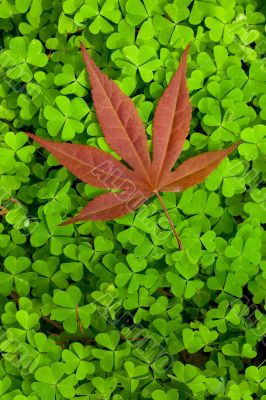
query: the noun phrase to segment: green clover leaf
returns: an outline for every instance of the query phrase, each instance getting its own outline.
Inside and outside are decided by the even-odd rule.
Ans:
[[[206,179],[205,184],[206,188],[211,191],[217,190],[222,182],[222,192],[225,197],[231,197],[238,193],[242,193],[244,191],[245,187],[244,179],[239,175],[243,172],[244,168],[243,164],[238,160],[234,160],[230,161],[227,157],[218,167],[214,172],[210,174],[208,178]]]
[[[167,4],[164,8],[168,18],[165,18],[161,15],[155,15],[154,19],[154,23],[155,27],[158,27],[158,39],[161,44],[166,45],[169,43],[171,47],[182,47],[186,46],[190,42],[191,42],[194,36],[193,30],[189,27],[184,24],[178,24],[187,18],[189,14],[188,7],[179,7],[178,1],[173,2],[175,3]]]
[[[38,324],[39,320],[39,316],[37,313],[33,313],[29,314],[27,311],[23,310],[19,310],[16,314],[16,318],[19,323],[25,330],[29,330],[31,329]]]
[[[128,292],[133,293],[137,291],[140,285],[145,285],[147,277],[143,274],[138,273],[146,269],[147,263],[145,259],[137,258],[133,254],[129,254],[126,258],[127,260],[128,266],[123,263],[118,263],[115,268],[116,275],[115,282],[118,287],[123,287],[128,283]]]
[[[175,296],[179,297],[183,296],[188,299],[194,296],[197,290],[201,289],[204,285],[204,283],[197,279],[192,279],[197,275],[199,268],[194,264],[190,263],[185,255],[181,254],[178,258],[180,259],[175,263],[175,268],[179,275],[175,272],[167,272],[166,277],[167,281],[171,284],[171,290]]]
[[[16,292],[21,296],[25,296],[29,293],[31,281],[32,281],[36,278],[36,274],[33,272],[24,272],[29,268],[31,264],[30,260],[26,257],[7,256],[4,262],[4,267],[9,272],[0,272],[0,292],[5,296],[9,295],[12,290],[14,285]]]
[[[108,0],[103,2],[96,0],[92,0],[82,5],[79,10],[75,15],[74,20],[77,23],[82,23],[89,19],[93,19],[89,26],[89,29],[92,34],[96,35],[101,32],[106,34],[112,32],[114,29],[113,25],[109,22],[112,22],[118,24],[121,18],[121,13],[118,7],[118,0]]]
[[[156,71],[160,65],[160,61],[154,48],[146,45],[143,45],[138,48],[138,47],[134,45],[126,46],[121,50],[115,51],[112,55],[112,59],[115,64],[127,75],[131,76],[135,76],[136,72],[139,71],[140,75],[144,82],[150,82],[153,78],[153,71]]]
[[[32,265],[32,269],[38,274],[38,282],[33,283],[33,292],[37,295],[41,295],[48,292],[49,288],[51,284],[55,284],[57,288],[63,289],[67,288],[68,284],[67,278],[68,274],[63,271],[58,270],[59,261],[57,257],[51,256],[44,260],[40,259],[35,261]]]
[[[33,391],[39,394],[42,400],[55,400],[58,396],[62,396],[67,399],[71,399],[75,394],[75,386],[77,382],[75,375],[70,375],[64,378],[64,364],[60,362],[56,362],[48,366],[43,366],[38,369],[35,373],[35,377],[38,382],[33,382],[32,387]]]
[[[135,32],[134,27],[129,24],[126,20],[127,19],[123,19],[119,22],[118,27],[118,32],[115,32],[108,36],[107,43],[106,41],[106,46],[110,49],[117,49],[122,48],[129,45],[133,45],[135,40]]]
[[[89,375],[93,374],[95,370],[95,367],[93,363],[88,360],[91,358],[91,350],[89,346],[84,346],[80,343],[73,343],[70,348],[72,350],[65,349],[62,354],[62,358],[66,364],[65,368],[65,372],[70,376],[74,371],[78,380],[83,380]]]
[[[247,143],[241,143],[239,147],[239,153],[245,157],[249,161],[254,160],[259,157],[259,152],[266,156],[266,127],[262,125],[257,125],[252,128],[247,128],[242,131],[241,138]]]
[[[9,45],[9,49],[3,52],[0,57],[0,64],[3,68],[7,68],[7,76],[12,79],[20,79],[25,82],[29,82],[32,78],[33,74],[30,66],[43,67],[47,64],[48,60],[47,55],[43,53],[43,49],[42,44],[39,40],[35,39],[31,41],[25,37],[15,37],[10,40]]]
[[[240,88],[243,92],[243,100],[247,102],[251,100],[254,95],[262,94],[265,92],[266,82],[266,74],[263,62],[260,60],[258,60],[250,65],[249,74],[248,76],[243,69],[239,66],[235,65],[230,66],[227,70],[227,75],[234,81],[235,87]]]
[[[5,141],[7,145],[11,148],[20,160],[26,163],[30,162],[34,151],[34,147],[30,145],[31,146],[25,146],[23,145],[27,142],[27,138],[25,134],[19,131],[16,135],[12,132],[7,132],[5,135]]]
[[[261,255],[260,251],[261,245],[261,241],[257,238],[249,238],[244,242],[241,237],[235,237],[232,241],[230,246],[225,249],[225,256],[234,259],[231,265],[232,270],[236,271],[238,270],[242,270],[255,275],[257,271],[251,264],[259,265],[261,259]]]
[[[51,318],[59,321],[63,321],[63,325],[66,330],[71,333],[75,333],[78,328],[78,318],[82,326],[86,328],[90,325],[91,319],[91,314],[93,314],[96,308],[95,304],[88,304],[80,306],[79,305],[81,298],[81,292],[79,288],[75,286],[69,286],[66,291],[59,290],[54,293],[53,299],[54,303],[59,307],[52,309]]]
[[[210,16],[206,17],[204,22],[205,22],[206,27],[210,29],[209,33],[210,39],[214,42],[219,42],[223,37],[223,43],[228,44],[232,42],[234,38],[234,26],[230,24],[235,15],[235,11],[233,7],[227,7],[225,8],[218,6],[216,8],[216,13],[215,18]]]
[[[250,217],[255,218],[259,218],[262,224],[266,222],[266,211],[265,202],[266,194],[266,190],[265,188],[259,189],[260,188],[256,188],[250,192],[250,196],[252,201],[247,201],[244,205],[244,210]]]
[[[206,191],[203,189],[196,190],[194,193],[192,189],[189,189],[184,192],[178,204],[178,208],[179,208],[187,215],[194,215],[188,219],[191,225],[195,227],[201,227],[202,230],[205,231],[209,230],[211,226],[208,216],[217,218],[221,217],[223,213],[223,209],[219,206],[220,202],[219,196],[215,193],[211,193],[208,195]]]
[[[74,68],[71,64],[65,64],[62,69],[62,72],[56,75],[54,79],[54,83],[58,86],[65,86],[61,89],[61,93],[64,95],[73,94],[79,97],[85,97],[87,93],[87,89],[83,86],[87,86],[84,71],[83,71],[76,77],[75,73]]]
[[[157,14],[161,14],[162,9],[161,6],[160,1],[145,0],[142,2],[139,0],[128,0],[126,3],[126,19],[129,24],[133,26],[139,25],[140,24],[144,21],[151,18],[152,17]]]
[[[79,98],[74,98],[73,100],[69,100],[68,97],[62,96],[57,96],[55,101],[57,108],[50,106],[46,106],[44,109],[44,117],[48,120],[47,125],[48,132],[53,136],[56,136],[60,131],[63,140],[70,140],[74,138],[76,133],[81,133],[84,129],[84,124],[80,120],[89,112],[89,108],[83,99]]]
[[[145,381],[147,377],[148,373],[148,367],[145,365],[136,365],[131,361],[127,361],[124,363],[124,367],[125,371],[121,371],[121,373],[117,374],[118,379],[120,379],[123,384],[130,393],[134,393],[142,381],[142,386]]]
[[[44,217],[42,222],[33,222],[30,226],[31,236],[30,240],[33,247],[40,247],[46,245],[48,240],[50,245],[51,255],[58,255],[62,254],[63,248],[66,244],[75,242],[72,237],[73,231],[73,226],[58,226],[62,221],[61,215],[52,213],[53,214],[48,214]]]
[[[100,333],[96,335],[95,339],[97,343],[106,349],[98,349],[96,348],[92,349],[92,355],[100,360],[100,364],[104,371],[108,372],[112,371],[113,368],[118,369],[120,368],[122,364],[124,359],[130,354],[131,347],[129,342],[126,342],[120,345],[119,346],[120,338],[120,334],[116,331],[112,330],[105,333]]]

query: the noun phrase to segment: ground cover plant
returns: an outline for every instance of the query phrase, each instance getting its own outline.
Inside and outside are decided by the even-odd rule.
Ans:
[[[89,75],[93,101],[97,117],[105,139],[129,167],[107,153],[93,146],[48,141],[26,131],[27,135],[53,154],[58,161],[77,177],[86,183],[104,189],[118,189],[113,192],[104,193],[91,201],[74,217],[63,223],[63,225],[79,221],[103,221],[123,217],[137,208],[155,194],[161,204],[178,244],[179,249],[182,250],[182,244],[159,192],[180,192],[201,182],[214,170],[227,155],[237,148],[238,143],[232,145],[227,149],[208,152],[190,158],[176,168],[172,170],[181,152],[190,127],[192,113],[186,81],[187,57],[189,46],[185,49],[178,68],[160,99],[155,110],[152,131],[152,158],[149,152],[147,138],[144,125],[137,113],[134,103],[122,92],[118,85],[101,72],[87,52],[85,46],[81,43],[83,58]]]
[[[1,325],[0,393],[3,400],[98,399],[265,399],[266,381],[265,346],[266,321],[265,314],[266,280],[265,245],[265,179],[266,133],[265,6],[262,1],[196,0],[157,1],[123,0],[70,0],[28,1],[2,0],[0,6],[1,47],[0,58],[0,214],[0,291]],[[158,198],[152,197],[134,212],[115,220],[62,225],[69,215],[74,215],[91,200],[106,191],[79,181],[48,152],[28,138],[24,131],[32,132],[45,140],[94,146],[120,160],[119,156],[108,146],[96,116],[80,48],[81,41],[100,69],[119,85],[125,95],[131,97],[146,128],[149,147],[152,148],[152,124],[158,102],[178,67],[183,52],[190,41],[187,78],[190,99],[193,109],[191,126],[178,163],[208,151],[221,150],[240,140],[239,148],[224,159],[205,181],[179,193],[165,193],[161,195],[184,248],[179,250]]]

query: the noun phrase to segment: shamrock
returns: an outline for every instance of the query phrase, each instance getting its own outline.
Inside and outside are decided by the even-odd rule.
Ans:
[[[127,19],[123,19],[119,22],[118,27],[118,32],[115,32],[108,36],[107,43],[106,41],[106,46],[110,49],[115,49],[122,48],[126,46],[134,44],[135,38],[135,31],[134,27],[129,24],[126,20]]]
[[[93,19],[89,26],[90,32],[95,35],[99,34],[99,32],[108,33],[112,32],[114,30],[113,26],[110,22],[117,24],[121,18],[121,13],[118,8],[118,0],[108,0],[103,2],[98,0],[87,0],[80,8],[78,12],[75,14],[74,21],[77,23],[82,23],[88,19]]]
[[[34,80],[28,82],[26,86],[27,94],[23,94],[19,95],[18,100],[18,104],[21,108],[20,115],[23,119],[27,121],[32,119],[37,112],[40,107],[48,105],[52,105],[54,103],[54,99],[58,96],[59,92],[54,88],[54,73],[49,73],[47,74],[42,71],[37,71],[34,75]]]
[[[122,382],[124,386],[130,393],[134,393],[138,387],[141,381],[143,385],[143,380],[149,375],[149,371],[147,366],[145,365],[135,365],[134,362],[130,361],[126,361],[124,364],[125,371],[121,371],[121,373],[116,374],[117,379]]]
[[[38,282],[33,283],[33,293],[37,295],[42,295],[43,293],[47,293],[51,284],[55,284],[57,288],[63,289],[67,288],[68,284],[67,279],[68,274],[63,271],[58,270],[58,266],[59,262],[58,258],[53,256],[49,256],[46,260],[37,260],[32,264],[32,268],[38,275]]]
[[[99,376],[96,376],[92,378],[92,382],[93,386],[97,389],[97,392],[95,393],[100,393],[100,396],[104,397],[107,399],[109,399],[112,393],[115,389],[117,386],[117,381],[115,377],[110,377],[106,379],[105,377],[105,379]],[[98,396],[98,394],[95,395]]]
[[[219,306],[208,311],[207,311],[204,323],[204,325],[208,327],[208,328],[212,328],[216,327],[219,332],[224,333],[227,331],[226,318],[226,312],[229,306],[229,301],[227,300],[223,300],[217,305]]]
[[[34,38],[31,42],[27,37],[15,37],[10,40],[9,45],[9,49],[4,51],[0,56],[0,64],[3,68],[7,68],[7,76],[13,79],[20,79],[24,82],[28,82],[32,80],[33,74],[30,66],[42,67],[46,65],[48,61],[47,55],[42,52],[42,45],[40,41]]]
[[[30,7],[33,1],[34,0],[26,0],[22,3],[21,3],[17,1],[16,4],[16,8],[19,13],[25,13]]]
[[[39,315],[36,313],[30,313],[30,315],[27,311],[23,310],[19,310],[16,314],[16,318],[20,325],[27,331],[31,329],[37,325],[39,321]]]
[[[236,297],[242,297],[242,293],[243,293],[242,289],[247,283],[249,279],[248,274],[241,270],[234,273],[231,272],[227,273],[224,271],[220,271],[218,269],[214,276],[208,278],[207,285],[209,289],[216,291],[220,291]]]
[[[77,382],[76,376],[73,374],[66,377],[65,378],[64,365],[62,362],[55,362],[48,366],[43,366],[37,369],[35,373],[35,378],[37,382],[32,383],[32,390],[40,395],[41,400],[54,400],[60,396],[67,399],[71,399],[75,394],[75,386]]]
[[[199,65],[200,69],[206,78],[207,77],[211,75],[215,72],[216,68],[215,64],[213,60],[210,55],[206,52],[200,52],[197,57],[197,64]]]
[[[198,369],[194,366],[189,364],[184,365],[181,361],[176,361],[173,366],[173,371],[175,375],[171,375],[171,378],[186,385],[194,394],[199,393],[204,390],[204,381],[203,376],[198,373]]]
[[[210,39],[214,42],[219,42],[223,36],[223,41],[226,45],[232,42],[234,38],[234,34],[235,26],[232,26],[230,23],[234,17],[235,11],[229,2],[228,6],[223,7],[217,6],[216,9],[216,13],[215,17],[209,16],[205,18],[205,23],[206,27],[210,29],[209,33]]]
[[[253,160],[259,157],[259,152],[266,156],[266,127],[262,125],[256,125],[252,128],[247,128],[241,132],[241,138],[247,143],[242,143],[239,147],[239,153],[245,157],[249,161]]]
[[[236,356],[240,356],[248,358],[252,358],[256,357],[256,351],[254,351],[249,343],[245,343],[242,347],[242,350],[238,341],[232,341],[232,343],[224,344],[222,348],[222,352],[226,355],[236,357]]]
[[[12,290],[14,285],[16,292],[21,296],[25,296],[29,293],[30,289],[30,283],[35,279],[36,275],[34,272],[26,272],[29,267],[31,263],[27,257],[23,257],[7,256],[4,262],[4,266],[7,272],[0,272],[0,293],[6,296],[9,295]]]
[[[207,88],[208,92],[218,99],[221,100],[225,98],[233,98],[240,101],[242,100],[242,93],[240,89],[238,88],[234,88],[234,84],[232,80],[226,79],[219,81],[210,81],[207,86]]]
[[[216,3],[211,3],[199,0],[197,0],[193,2],[193,4],[192,9],[190,15],[189,22],[194,25],[197,25],[201,23],[205,16],[211,15],[215,15],[217,6]],[[189,0],[186,2],[188,5],[192,2]]]
[[[205,184],[208,190],[213,191],[217,189],[222,182],[222,191],[225,197],[230,197],[238,193],[242,193],[245,187],[244,180],[239,175],[243,172],[244,168],[243,163],[238,160],[234,160],[230,161],[227,157],[220,165],[210,176],[206,179]]]
[[[218,305],[218,307],[210,310],[207,312],[206,317],[204,324],[210,328],[216,327],[219,332],[224,333],[227,331],[227,325],[232,324],[239,327],[240,329],[245,326],[246,322],[244,317],[249,314],[249,310],[247,306],[242,304],[241,302],[237,303],[235,302],[231,309],[230,308],[228,300],[222,300]]]
[[[138,273],[146,269],[147,263],[145,259],[141,259],[136,257],[132,254],[128,254],[127,256],[127,260],[130,270],[126,265],[122,263],[118,263],[115,268],[116,276],[115,282],[118,287],[122,287],[129,282],[128,289],[129,293],[133,293],[137,291],[140,284],[145,285],[145,278],[143,274]]]
[[[202,325],[203,326],[200,326],[198,331],[193,330],[189,328],[185,328],[183,331],[183,339],[185,348],[191,353],[197,352],[199,349],[216,340],[219,334],[215,331],[210,331],[207,327]]]
[[[225,249],[225,255],[229,258],[234,259],[231,265],[232,270],[236,271],[242,269],[252,275],[257,273],[252,264],[256,265],[260,263],[261,257],[260,250],[261,246],[261,242],[259,238],[254,238],[250,237],[244,241],[241,237],[237,236],[232,241],[230,246]]]
[[[52,310],[51,318],[56,320],[63,321],[63,325],[66,330],[71,333],[77,332],[79,321],[82,326],[86,328],[90,325],[91,319],[91,313],[92,315],[97,307],[93,304],[79,305],[81,298],[81,292],[79,288],[75,286],[69,286],[66,291],[58,290],[54,292],[53,300],[57,307]]]
[[[130,76],[135,75],[138,70],[140,75],[144,82],[150,82],[153,78],[153,71],[157,70],[160,65],[160,60],[158,60],[156,52],[154,48],[146,45],[143,45],[138,48],[138,47],[134,45],[126,46],[121,50],[115,51],[112,55],[112,59],[117,66],[124,70],[126,74]]]
[[[249,366],[245,371],[245,375],[249,382],[254,382],[258,385],[260,385],[264,390],[266,387],[266,367],[264,366],[259,367],[253,366]]]
[[[232,139],[235,135],[237,133],[252,120],[255,119],[255,115],[254,110],[243,102],[238,102],[228,98],[224,98],[221,103],[217,100],[210,97],[204,97],[199,101],[198,106],[201,112],[205,114],[202,121],[202,125],[205,129],[210,130],[212,140],[217,141],[222,140],[222,139],[227,141]],[[216,81],[215,84],[211,86],[208,85],[209,90],[212,90],[217,96],[225,96],[219,93],[221,88]],[[238,91],[234,89],[234,96],[237,95]],[[225,111],[222,116],[222,107]],[[230,92],[226,95],[231,96]],[[216,127],[214,131],[212,127]]]
[[[149,292],[146,288],[140,286],[139,290],[133,293],[129,293],[125,290],[119,290],[119,294],[123,300],[123,307],[127,310],[133,310],[137,308],[139,309],[140,313],[137,318],[142,316],[141,310],[145,312],[143,308],[147,307],[151,304],[152,300],[152,296],[149,296]],[[147,282],[150,278],[150,282],[151,280],[153,286],[150,290],[150,292],[153,292],[158,287],[158,283],[156,286],[156,282],[157,284],[159,280],[159,275],[157,271],[153,269],[151,270],[153,271],[147,271],[147,273],[150,273],[150,277],[148,276]],[[149,286],[147,283],[147,287]]]
[[[67,375],[71,375],[75,371],[76,376],[78,380],[84,380],[87,376],[92,374],[95,370],[94,364],[88,360],[91,358],[91,350],[89,346],[84,346],[80,343],[75,342],[71,345],[69,350],[67,349],[62,352],[62,358],[66,364],[65,369]]]
[[[21,362],[22,366],[27,372],[34,373],[36,369],[42,366],[50,363],[50,360],[57,361],[60,359],[61,353],[61,348],[51,339],[46,337],[46,335],[40,332],[35,332],[34,330],[30,330],[27,332],[27,336],[29,343],[25,344],[20,348],[21,352]]]
[[[59,213],[71,207],[69,196],[67,194],[69,190],[70,186],[70,182],[67,182],[61,189],[59,186],[59,179],[54,178],[46,181],[46,184],[41,187],[37,193],[38,199],[49,200],[44,207],[44,214]]]
[[[61,271],[66,274],[69,274],[72,280],[75,281],[79,281],[82,279],[83,275],[83,264],[80,262],[70,262],[68,263],[62,263],[60,267]]]
[[[215,251],[216,247],[215,239],[216,237],[216,233],[212,230],[210,230],[208,231],[202,235],[200,239],[206,249],[207,250],[211,252]]]
[[[244,210],[250,217],[255,218],[259,218],[261,222],[262,223],[266,223],[266,209],[265,205],[266,193],[266,188],[258,189],[260,188],[255,188],[250,192],[250,196],[252,201],[247,201],[244,205]]]
[[[83,71],[76,77],[75,73],[74,68],[71,64],[65,64],[62,69],[62,72],[56,75],[54,79],[54,83],[58,86],[65,86],[61,89],[61,93],[64,95],[70,94],[74,94],[78,96],[79,97],[84,97],[87,93],[87,89],[83,86],[86,86],[86,82],[84,78],[84,73]]]
[[[155,303],[151,305],[150,309],[150,313],[151,315],[155,315],[163,313],[167,310],[168,302],[168,301],[167,297],[160,296],[156,301]]]
[[[189,15],[189,11],[187,7],[183,6],[179,7],[179,2],[176,0],[172,3],[168,4],[164,7],[167,17],[166,18],[159,14],[154,16],[154,24],[158,29],[158,39],[161,44],[166,45],[169,43],[171,47],[179,47],[185,45],[193,39],[194,34],[192,29],[184,24],[179,24],[180,22],[185,20]]]
[[[192,279],[198,274],[199,268],[194,264],[190,263],[187,257],[182,253],[178,253],[182,255],[177,257],[177,261],[175,264],[175,270],[177,271],[172,272],[170,271],[166,273],[167,280],[171,285],[171,290],[175,296],[179,297],[183,296],[188,299],[194,296],[197,290],[201,289],[204,285],[204,283],[197,279]]]
[[[9,86],[13,88],[12,84],[8,85],[8,83],[3,82],[0,87],[0,96],[1,100],[0,109],[0,115],[1,119],[4,119],[8,121],[12,121],[16,116],[16,112],[14,110],[14,100],[16,103],[17,99],[17,94],[13,92],[14,93],[9,93]],[[8,131],[8,125],[5,125],[2,120],[1,125],[1,131],[4,131],[4,126]]]
[[[8,18],[13,15],[17,13],[17,12],[16,8],[14,4],[10,4],[9,2],[5,1],[0,3],[0,12],[3,19]]]
[[[239,66],[235,65],[229,66],[227,70],[227,75],[234,81],[235,87],[240,88],[243,92],[243,100],[247,102],[251,100],[255,95],[262,94],[265,92],[266,82],[266,74],[263,61],[262,60],[258,60],[251,64],[249,70],[248,76],[243,69]]]
[[[32,222],[29,228],[31,232],[31,242],[32,246],[36,247],[40,247],[46,244],[49,239],[50,243],[50,250],[52,255],[58,255],[62,253],[63,248],[66,244],[74,242],[74,238],[71,237],[73,232],[73,228],[69,227],[60,227],[56,225],[62,221],[62,219],[59,214],[50,213],[43,217],[43,221],[39,223],[37,222]]]
[[[105,193],[88,204],[78,216],[67,222],[69,223],[82,219],[101,219],[116,218],[128,213],[136,208],[155,193],[164,209],[166,208],[158,191],[179,191],[202,181],[236,145],[224,150],[211,152],[197,156],[186,161],[173,172],[171,171],[176,159],[181,153],[184,141],[188,133],[191,116],[191,108],[188,98],[188,94],[185,82],[186,62],[188,46],[183,55],[178,70],[159,102],[155,114],[155,118],[153,126],[153,159],[151,163],[147,145],[147,141],[143,124],[129,99],[122,93],[118,87],[103,74],[89,57],[83,44],[82,50],[87,69],[90,76],[97,116],[109,145],[122,156],[133,169],[127,169],[124,165],[109,155],[93,147],[68,144],[56,144],[39,138],[29,133],[28,135],[33,138],[45,147],[73,172],[86,182],[104,188],[111,188],[123,190],[119,195],[117,192]],[[181,243],[175,231],[173,223],[168,213],[166,214],[180,247]],[[69,107],[70,102],[60,98],[59,105]],[[91,169],[80,168],[84,161]],[[58,132],[62,125],[63,119],[60,115],[60,120]],[[169,142],[173,150],[169,150]],[[178,115],[181,111],[182,118]]]
[[[252,390],[250,390],[249,386],[246,382],[242,382],[239,384],[232,384],[228,390],[228,393],[227,393],[231,400],[232,399],[234,400],[239,399],[248,399],[248,400],[252,399],[251,394],[252,396]]]
[[[27,136],[22,132],[17,132],[19,133],[15,134],[12,132],[7,132],[5,135],[5,140],[6,144],[10,147],[21,161],[28,162],[31,160],[32,153],[34,152],[34,148],[31,146],[24,146],[24,145],[27,141]]]
[[[220,202],[219,197],[216,193],[211,193],[208,195],[206,191],[202,189],[200,189],[194,192],[192,189],[189,189],[183,193],[181,198],[178,204],[178,208],[179,208],[187,215],[195,215],[189,218],[189,222],[194,226],[201,227],[202,231],[206,231],[210,229],[211,225],[207,217],[208,216],[218,218],[223,214],[223,209],[219,205]]]
[[[84,128],[84,124],[80,120],[87,114],[89,110],[87,105],[83,99],[77,97],[72,100],[69,100],[68,97],[62,96],[57,96],[55,100],[56,108],[49,105],[44,108],[44,117],[48,120],[47,127],[49,133],[54,136],[61,132],[63,140],[69,140],[74,138],[76,133],[81,133]]]
[[[140,24],[144,21],[151,18],[152,17],[157,14],[161,14],[162,6],[161,8],[162,1],[158,0],[153,1],[149,0],[144,0],[144,3],[139,0],[128,0],[126,4],[126,19],[129,24],[133,26],[139,25]]]
[[[118,332],[114,330],[109,331],[104,333],[98,333],[95,338],[97,344],[103,347],[105,349],[96,348],[92,349],[92,355],[98,359],[100,359],[100,365],[104,371],[109,372],[113,370],[113,368],[118,369],[120,368],[122,364],[124,359],[130,354],[131,348],[130,344],[127,340],[125,343],[119,345],[120,340],[120,336]]]

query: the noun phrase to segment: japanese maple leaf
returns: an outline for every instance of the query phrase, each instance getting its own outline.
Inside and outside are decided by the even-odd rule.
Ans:
[[[153,195],[157,196],[165,212],[180,247],[181,243],[173,224],[161,197],[159,192],[180,192],[203,181],[218,165],[224,157],[236,148],[237,143],[225,149],[207,152],[188,159],[173,170],[175,163],[180,155],[190,127],[192,108],[190,103],[186,81],[187,58],[189,45],[185,50],[180,61],[178,69],[168,86],[159,100],[155,112],[153,130],[152,159],[149,154],[147,138],[144,125],[139,116],[132,100],[123,93],[117,85],[104,74],[100,70],[88,54],[83,44],[80,45],[90,81],[93,101],[98,119],[108,145],[121,157],[123,161],[119,161],[111,155],[97,148],[88,145],[64,143],[48,141],[27,132],[27,134],[55,156],[57,160],[77,177],[84,182],[100,188],[120,190],[105,193],[98,196],[87,204],[76,216],[63,223],[68,224],[78,221],[93,220],[106,220],[115,219],[133,211]]]

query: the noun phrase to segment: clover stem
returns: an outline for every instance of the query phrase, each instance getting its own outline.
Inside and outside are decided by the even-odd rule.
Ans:
[[[76,320],[80,331],[83,338],[85,338],[85,334],[79,317],[78,305],[76,308]]]
[[[179,250],[182,250],[182,245],[181,240],[177,233],[174,225],[172,220],[164,203],[161,196],[160,195],[158,191],[156,191],[154,192],[159,200],[162,207],[168,220],[174,235],[176,239],[178,244]]]

